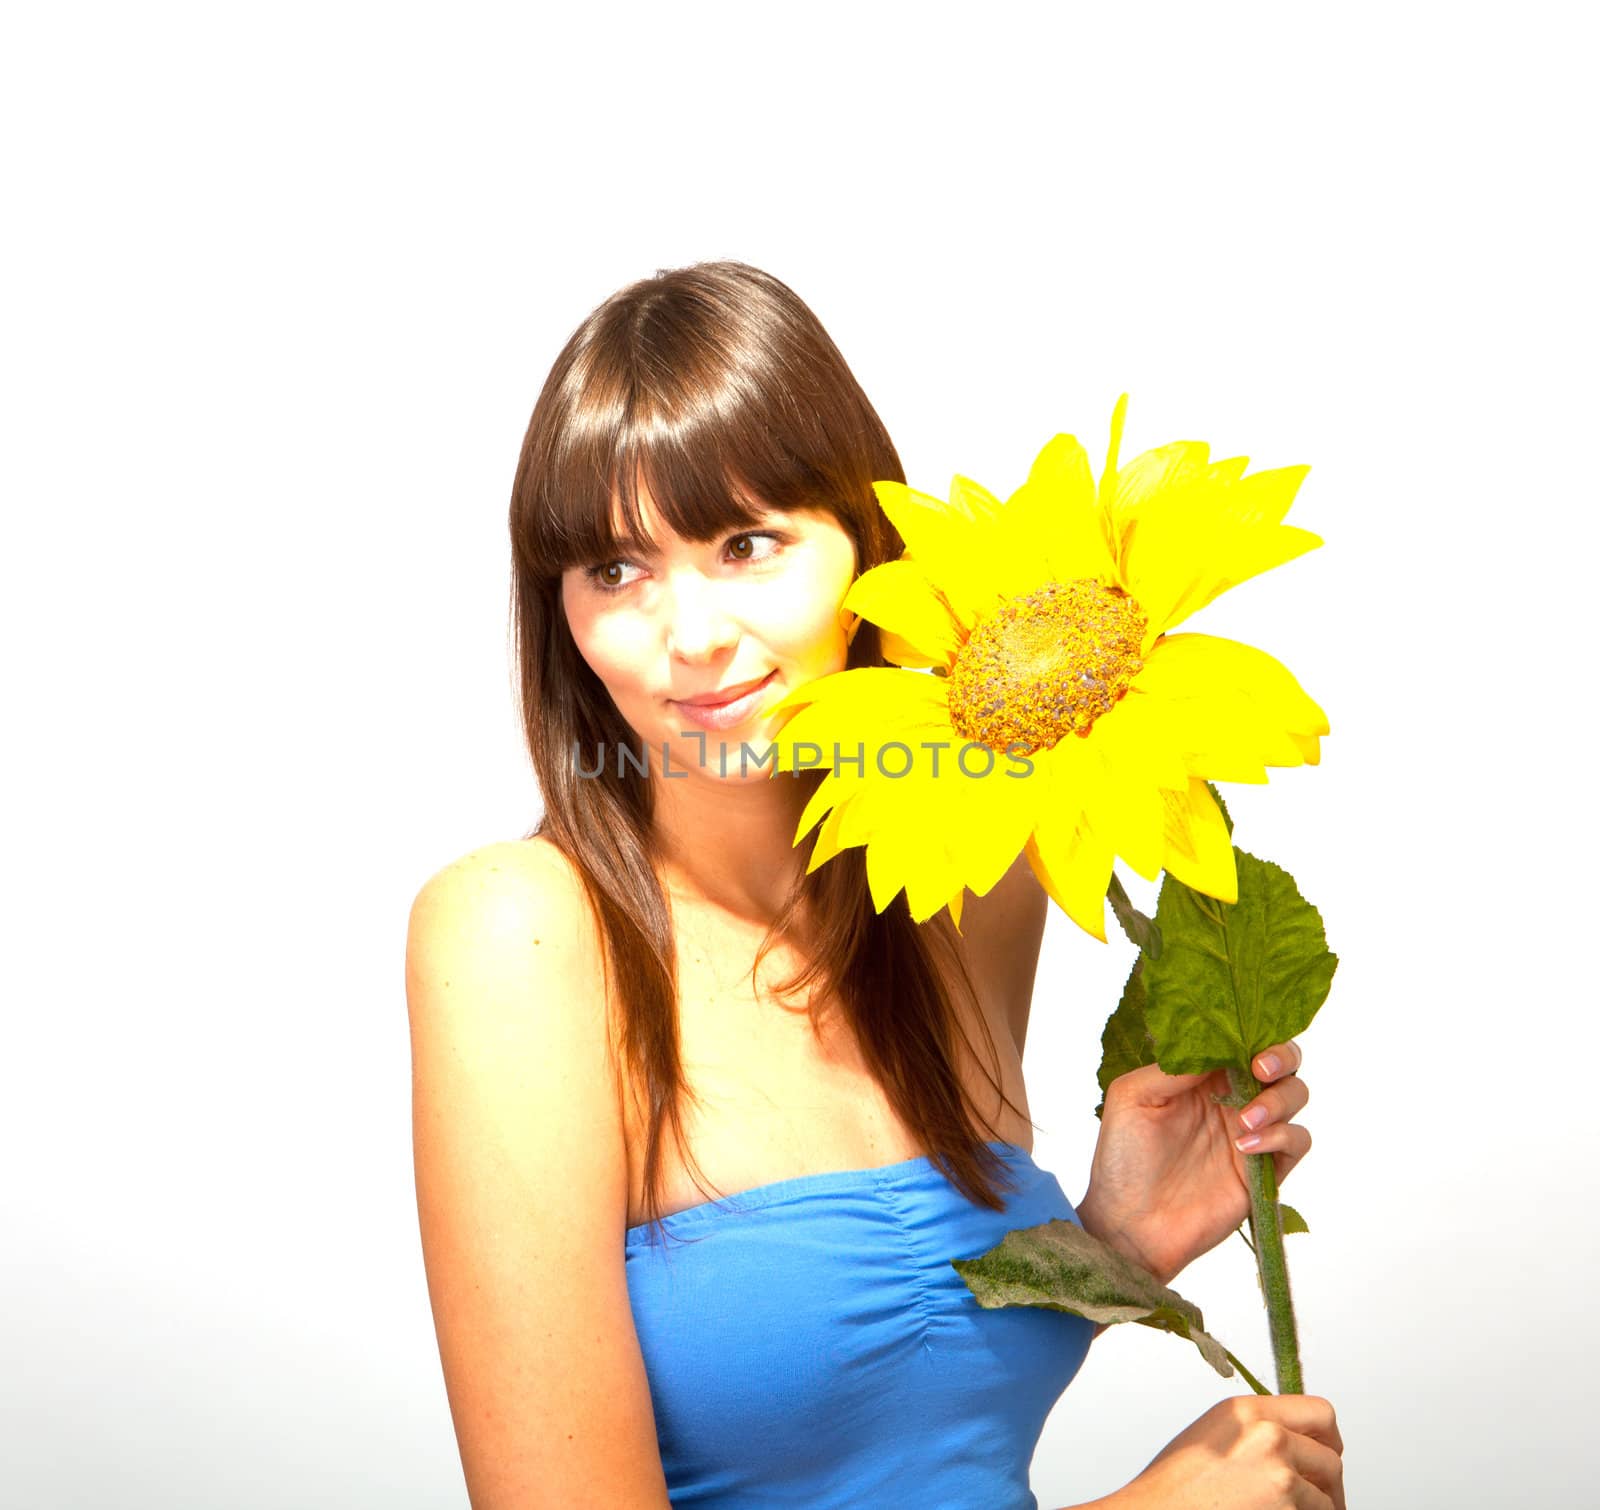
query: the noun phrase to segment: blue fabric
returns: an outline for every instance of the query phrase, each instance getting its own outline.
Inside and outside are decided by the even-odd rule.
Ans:
[[[1013,1229],[1078,1216],[1055,1178],[1013,1143],[994,1141],[1015,1185],[1002,1213],[973,1204],[924,1156],[878,1168],[803,1175],[699,1205],[665,1218],[666,1242],[651,1241],[648,1224],[627,1229],[626,1272],[635,1323],[648,1374],[663,1464],[673,1506],[748,1510],[790,1506],[936,1510],[1038,1510],[1027,1474],[1045,1419],[1086,1356],[1094,1328],[1081,1317],[1040,1307],[981,1308],[949,1261],[980,1255]]]

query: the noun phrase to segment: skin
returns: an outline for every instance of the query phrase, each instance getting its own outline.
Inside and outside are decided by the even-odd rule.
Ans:
[[[1308,1103],[1309,1089],[1297,1072],[1304,1058],[1296,1041],[1264,1049],[1251,1068],[1265,1088],[1252,1102],[1236,1110],[1211,1099],[1228,1093],[1226,1072],[1172,1076],[1149,1064],[1119,1077],[1109,1086],[1088,1189],[1077,1210],[1085,1229],[1111,1243],[1166,1284],[1196,1258],[1227,1238],[1248,1215],[1250,1204],[1245,1162],[1247,1153],[1272,1153],[1279,1184],[1311,1148],[1311,1132],[1291,1120]],[[1262,1141],[1252,1148],[1240,1151],[1235,1141],[1254,1132]],[[1243,1119],[1259,1109],[1266,1120],[1251,1130]],[[1269,1072],[1264,1065],[1274,1055],[1281,1067]]]
[[[822,511],[770,511],[752,530],[698,545],[674,534],[641,488],[642,520],[658,546],[605,565],[611,593],[576,566],[562,576],[563,603],[577,649],[656,761],[665,742],[677,777],[655,780],[656,814],[667,886],[742,921],[766,924],[801,873],[805,854],[791,843],[803,804],[801,784],[753,766],[740,775],[739,742],[758,750],[779,730],[764,711],[791,689],[845,668],[853,617],[839,608],[857,570],[853,541],[836,519]],[[1224,1072],[1171,1077],[1152,1064],[1123,1075],[1109,1086],[1087,1192],[1076,1208],[1085,1229],[1113,1244],[1165,1282],[1232,1233],[1249,1212],[1242,1119],[1258,1109],[1266,1114],[1254,1152],[1273,1153],[1280,1183],[1311,1147],[1310,1132],[1292,1121],[1309,1099],[1297,1043],[1264,1050],[1252,1068],[1265,1089],[1249,1106],[1237,1110],[1216,1104],[1211,1096],[1228,1091]],[[747,724],[723,733],[699,730],[670,702],[757,679],[777,672]]]
[[[660,553],[639,552],[612,564],[604,580],[621,587],[609,593],[574,566],[562,575],[563,604],[577,648],[653,758],[655,813],[668,882],[744,920],[764,921],[775,915],[787,890],[803,873],[804,855],[790,845],[805,801],[801,783],[752,764],[740,775],[740,741],[761,752],[780,724],[763,713],[791,689],[845,668],[853,614],[841,617],[840,605],[856,574],[855,545],[841,525],[825,512],[771,511],[752,531],[701,544],[685,541],[668,528],[643,488],[639,505]],[[754,715],[742,727],[722,732],[699,729],[670,702],[744,683],[776,671]],[[673,776],[655,780],[662,744],[667,744]]]

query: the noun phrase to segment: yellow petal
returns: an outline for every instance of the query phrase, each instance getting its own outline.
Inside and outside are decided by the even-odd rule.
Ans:
[[[1321,546],[1324,541],[1313,533],[1289,526],[1243,526],[1228,534],[1220,529],[1210,545],[1210,555],[1197,565],[1182,593],[1170,603],[1162,617],[1163,628],[1174,628],[1229,588]]]
[[[1110,845],[1101,839],[1087,819],[1074,824],[1062,820],[1053,811],[1038,824],[1024,848],[1031,868],[1045,891],[1079,927],[1103,943],[1107,941],[1104,918],[1106,893],[1113,870],[1113,855]]]
[[[879,643],[884,659],[906,669],[924,669],[945,665],[943,657],[936,657],[925,654],[909,641],[903,639],[887,630],[879,630]]]
[[[791,847],[797,846],[803,838],[829,810],[842,807],[848,799],[849,793],[842,782],[831,772],[824,777],[810,797],[799,821]]]
[[[910,814],[911,821],[898,822],[883,829],[866,846],[866,860],[868,879],[876,910],[881,912],[903,887],[906,892],[908,908],[915,922],[924,922],[948,902],[960,887],[960,880],[937,832]]]
[[[1152,738],[1152,747],[1169,752],[1185,775],[1185,782],[1171,781],[1172,768],[1166,768],[1157,784],[1169,789],[1182,791],[1192,776],[1221,781],[1262,784],[1268,780],[1262,761],[1262,750],[1280,746],[1279,733],[1261,732],[1262,716],[1253,705],[1244,704],[1235,690],[1215,691],[1173,699],[1146,683],[1141,675],[1118,705],[1117,714],[1140,712],[1147,724],[1161,728],[1161,735]]]
[[[1146,645],[1236,584],[1321,545],[1320,537],[1279,523],[1308,467],[1282,468],[1233,481],[1234,461],[1209,467],[1199,464],[1200,443],[1183,443],[1197,453],[1183,461],[1176,447],[1161,448],[1169,464],[1164,472],[1154,463],[1147,467],[1149,491],[1138,506],[1118,513],[1121,582],[1149,616]]]
[[[1058,812],[1075,822],[1079,814],[1094,812],[1103,805],[1105,779],[1104,763],[1090,746],[1088,739],[1069,734],[1050,749],[1033,756],[1036,774],[1042,776],[1042,781],[1036,784],[1036,811]]]
[[[913,866],[906,882],[907,903],[914,921],[922,923],[948,904],[951,897],[962,888],[953,864],[937,843],[924,841],[925,862]]]
[[[1311,765],[1320,765],[1320,744],[1317,735],[1303,735],[1290,731],[1289,737],[1301,752],[1306,764]]]
[[[806,868],[808,874],[815,870],[834,857],[847,846],[840,842],[839,836],[842,817],[848,805],[847,801],[833,807],[819,832]]]
[[[1187,772],[1203,779],[1245,784],[1265,784],[1268,780],[1263,752],[1281,748],[1282,731],[1265,730],[1259,711],[1232,692],[1210,700],[1197,698],[1166,706],[1167,720]]]
[[[1261,471],[1248,477],[1241,477],[1225,491],[1231,511],[1240,524],[1281,524],[1300,486],[1310,469],[1307,464]]]
[[[859,777],[851,767],[840,788],[843,794],[831,818],[827,841],[834,851],[866,845],[867,874],[876,910],[882,911],[915,871],[929,868],[922,851],[930,831],[925,802],[918,798],[916,776],[888,777],[876,771],[871,755],[864,766],[869,775]],[[841,781],[836,774],[827,780]]]
[[[1293,526],[1267,525],[1241,527],[1228,536],[1219,539],[1207,564],[1208,573],[1180,606],[1185,615],[1198,610],[1224,590],[1322,546],[1324,542],[1317,534]],[[1178,622],[1169,618],[1169,624]]]
[[[999,754],[986,774],[965,775],[959,760],[959,748],[941,751],[941,771],[926,799],[927,820],[940,825],[964,886],[980,897],[986,895],[1014,864],[1033,827],[1045,784],[1032,776],[1008,774],[1020,768]],[[983,773],[986,765],[978,751],[970,752],[965,769]]]
[[[1098,496],[1102,512],[1109,519],[1112,513],[1119,477],[1119,456],[1128,399],[1128,395],[1124,392],[1114,406],[1111,422],[1107,456],[1100,480]]]
[[[883,784],[895,788],[903,822],[901,833],[908,904],[915,920],[921,922],[947,903],[952,893],[961,889],[964,881],[956,839],[962,827],[957,806],[950,800],[956,790],[948,780],[931,776],[931,765],[914,767],[907,776]],[[930,756],[936,752],[918,751],[919,755]],[[943,760],[946,751],[937,752]]]
[[[857,674],[858,670],[883,670],[891,668],[858,668],[815,678],[792,689],[765,710],[769,717],[791,712],[810,704],[820,702],[832,696],[848,695],[843,690],[846,686],[845,678]],[[856,684],[852,683],[848,685],[852,693]]]
[[[1307,762],[1305,740],[1327,731],[1326,717],[1281,664],[1254,647],[1212,636],[1181,634],[1159,639],[1124,702],[1137,696],[1151,703],[1167,726],[1171,742],[1191,776],[1230,782],[1266,783],[1266,765],[1293,767]]]
[[[1100,836],[1142,876],[1153,881],[1160,873],[1164,852],[1162,807],[1157,786],[1143,776],[1141,767],[1132,768],[1117,759],[1117,744],[1100,737],[1101,721],[1097,721],[1087,737],[1069,735],[1041,757],[1052,766],[1054,789],[1064,794],[1063,809],[1076,802]]]
[[[982,540],[994,516],[968,493],[958,490],[958,501],[947,502],[892,481],[875,481],[872,486],[881,507],[928,578],[942,591],[964,629],[970,629],[980,613],[991,611],[996,594],[981,569],[983,559]]]
[[[1002,507],[1000,500],[972,479],[956,474],[951,481],[951,504],[976,519],[996,516]]]
[[[1106,760],[1114,762],[1149,785],[1185,791],[1191,778],[1162,700],[1142,693],[1137,678],[1125,696],[1095,721],[1091,738],[1100,741]]]
[[[965,638],[960,622],[917,562],[902,559],[878,565],[860,576],[849,589],[842,605],[894,636],[896,643],[910,646],[920,665],[949,667]]]
[[[833,764],[832,745],[836,743],[851,755],[865,742],[871,763],[873,746],[902,732],[932,731],[925,737],[948,736],[950,726],[946,678],[893,667],[853,668],[813,680],[785,696],[768,712],[774,715],[798,708],[781,728],[781,742],[813,741],[829,751],[825,764]]]
[[[1324,711],[1308,696],[1288,668],[1266,652],[1240,641],[1192,632],[1163,636],[1152,649],[1134,684],[1143,694],[1158,696],[1175,705],[1185,699],[1214,700],[1234,693],[1254,704],[1257,713],[1286,734],[1325,735],[1331,730]]]
[[[905,885],[904,871],[896,864],[896,856],[892,845],[880,841],[866,846],[866,867],[869,889],[876,912],[881,914]]]
[[[1039,452],[1026,482],[1011,495],[999,517],[996,537],[990,549],[990,568],[1000,580],[1006,596],[1019,596],[1049,580],[1097,579],[1109,584],[1117,575],[1087,457],[1075,436],[1058,434]]]
[[[1166,869],[1180,881],[1198,891],[1232,905],[1238,901],[1236,865],[1232,843],[1221,812],[1203,780],[1193,780],[1185,792],[1164,791],[1167,847]]]
[[[1205,475],[1208,468],[1209,447],[1205,442],[1179,441],[1141,453],[1119,470],[1112,506],[1114,515],[1120,516],[1141,508],[1157,495],[1191,482]]]
[[[1086,740],[1072,736],[1034,758],[1041,783],[1036,786],[1035,826],[1025,848],[1031,867],[1045,890],[1080,927],[1104,943],[1104,895],[1112,873],[1115,849],[1110,837],[1095,815],[1105,813],[1104,788],[1106,779],[1104,763]]]
[[[914,829],[927,826],[926,808],[918,796],[914,777],[886,777],[872,769],[869,761],[869,776],[851,778],[854,784],[840,821],[838,839],[840,847],[854,847],[868,844],[873,838],[900,828],[909,827]]]

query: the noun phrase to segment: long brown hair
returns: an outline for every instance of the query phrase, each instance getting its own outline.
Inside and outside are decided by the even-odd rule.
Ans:
[[[652,783],[610,770],[580,779],[571,752],[627,748],[643,770],[647,753],[580,654],[565,619],[560,580],[565,569],[619,556],[611,512],[618,504],[634,537],[648,541],[636,494],[641,479],[665,522],[697,544],[759,523],[751,498],[779,510],[825,509],[854,540],[858,572],[899,557],[905,544],[875,501],[873,480],[906,480],[889,434],[812,310],[777,278],[739,262],[703,262],[639,281],[612,295],[585,319],[561,350],[536,402],[520,455],[510,507],[514,618],[523,723],[546,812],[532,831],[561,850],[580,875],[602,939],[614,1072],[648,1126],[643,1172],[644,1200],[653,1234],[659,1233],[662,1136],[667,1123],[690,1165],[680,1103],[693,1092],[680,1065],[674,940],[652,835]],[[955,1069],[954,1041],[961,1022],[935,961],[949,961],[974,1003],[977,997],[946,910],[919,926],[901,894],[880,914],[873,908],[862,848],[851,847],[800,880],[764,937],[755,965],[804,918],[813,922],[809,963],[778,988],[784,995],[822,982],[805,1007],[814,1020],[831,994],[890,1102],[941,1171],[974,1202],[1002,1211],[1010,1173],[978,1129],[983,1121]],[[884,665],[876,626],[862,621],[850,646],[848,667]],[[784,775],[814,790],[824,772]]]

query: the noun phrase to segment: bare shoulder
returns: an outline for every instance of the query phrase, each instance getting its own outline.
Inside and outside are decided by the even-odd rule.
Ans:
[[[551,842],[540,839],[491,843],[450,862],[426,880],[413,901],[408,922],[406,950],[407,997],[414,1028],[419,1015],[452,1017],[454,1032],[486,1031],[499,1038],[523,1018],[542,1000],[550,1003],[546,1013],[586,995],[585,980],[592,972],[592,922],[581,882],[571,864]],[[546,1016],[542,1032],[555,1026]]]
[[[412,914],[431,917],[437,909],[472,910],[488,907],[495,914],[536,905],[563,906],[582,894],[581,882],[570,861],[553,842],[539,835],[529,839],[492,842],[468,852],[431,875],[420,889]]]
[[[644,1367],[631,1315],[623,1252],[628,1198],[627,1158],[586,898],[575,871],[548,841],[510,841],[472,851],[428,878],[413,902],[407,936],[406,985],[412,1044],[413,1134],[418,1209],[429,1294],[470,1499],[475,1507],[623,1504],[664,1507],[667,1502]]]
[[[441,955],[480,976],[484,970],[510,974],[533,967],[542,975],[592,958],[593,926],[585,892],[575,867],[551,841],[539,838],[495,842],[470,851],[427,878],[413,902],[408,928],[408,975]]]

